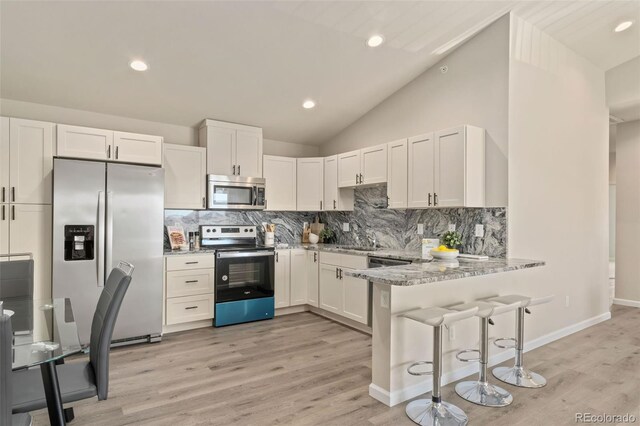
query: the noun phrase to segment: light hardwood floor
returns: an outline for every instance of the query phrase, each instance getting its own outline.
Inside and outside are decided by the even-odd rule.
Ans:
[[[75,404],[76,419],[71,425],[225,425],[312,424],[335,425],[382,424],[411,425],[404,413],[404,404],[389,408],[369,397],[371,337],[310,313],[302,313],[279,317],[274,320],[219,329],[209,328],[168,335],[158,344],[119,348],[112,350],[109,400],[99,402],[95,399]],[[640,308],[615,307],[611,320],[527,353],[525,359],[527,366],[545,376],[549,382],[545,388],[529,390],[503,385],[515,395],[513,404],[505,408],[487,408],[468,403],[456,396],[452,385],[444,386],[443,397],[466,411],[472,425],[552,425],[575,424],[575,412],[622,414],[633,413],[640,425]],[[48,421],[45,410],[35,413],[34,425],[47,425]]]

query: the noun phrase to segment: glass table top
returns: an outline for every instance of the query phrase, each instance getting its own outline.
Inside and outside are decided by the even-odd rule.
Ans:
[[[74,320],[73,311],[70,299],[62,298],[36,300],[24,297],[2,298],[4,312],[10,311],[14,336],[12,368],[15,370],[34,366],[59,359],[82,351],[76,324]]]

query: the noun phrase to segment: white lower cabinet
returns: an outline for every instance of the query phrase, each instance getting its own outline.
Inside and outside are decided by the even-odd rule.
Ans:
[[[187,254],[183,255],[173,255],[165,256],[165,325],[182,324],[197,321],[213,319],[215,312],[214,264],[215,260],[213,254]]]
[[[307,304],[315,307],[319,306],[319,257],[319,251],[306,250],[306,258],[305,265],[307,276]]]
[[[307,275],[307,251],[304,249],[292,249],[290,252],[290,306],[302,305],[307,304],[308,288],[307,284],[308,280]]]
[[[346,276],[345,271],[352,269],[367,269],[367,256],[347,255],[332,253],[320,253],[321,261],[319,278],[319,307],[363,324],[368,324],[369,308],[369,285],[367,280]]]
[[[290,251],[288,248],[283,250],[276,250],[275,257],[275,281],[274,285],[275,301],[275,308],[281,308],[290,306],[290,266],[291,262]]]

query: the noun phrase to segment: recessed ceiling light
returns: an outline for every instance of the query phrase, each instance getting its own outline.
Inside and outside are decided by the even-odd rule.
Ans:
[[[148,69],[148,65],[144,62],[140,60],[134,60],[130,63],[130,67],[135,70],[138,71],[145,71]]]
[[[629,28],[633,25],[633,21],[625,21],[620,23],[615,27],[614,31],[616,32],[620,32],[624,31]]]
[[[316,104],[315,101],[311,100],[307,100],[303,102],[302,106],[306,109],[310,109],[314,108]]]
[[[372,35],[367,41],[367,45],[370,47],[377,47],[381,45],[384,41],[384,37],[381,35]]]

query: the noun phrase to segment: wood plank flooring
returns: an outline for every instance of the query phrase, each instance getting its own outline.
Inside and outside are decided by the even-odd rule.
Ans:
[[[75,404],[76,419],[71,425],[261,425],[282,424],[305,425],[412,425],[404,413],[404,404],[389,408],[369,397],[371,340],[369,336],[310,313],[300,313],[277,318],[273,320],[218,329],[209,328],[167,335],[161,343],[112,349],[109,399],[101,402],[94,399]],[[521,389],[505,385],[514,395],[514,404],[504,408],[485,408],[467,402],[456,396],[452,384],[444,387],[442,397],[464,409],[473,425],[552,425],[575,424],[575,412],[620,414],[633,413],[640,425],[640,309],[615,306],[611,320],[528,353],[525,357],[526,366],[548,378],[548,385],[541,389]],[[45,425],[49,422],[45,410],[34,413],[34,425]]]

